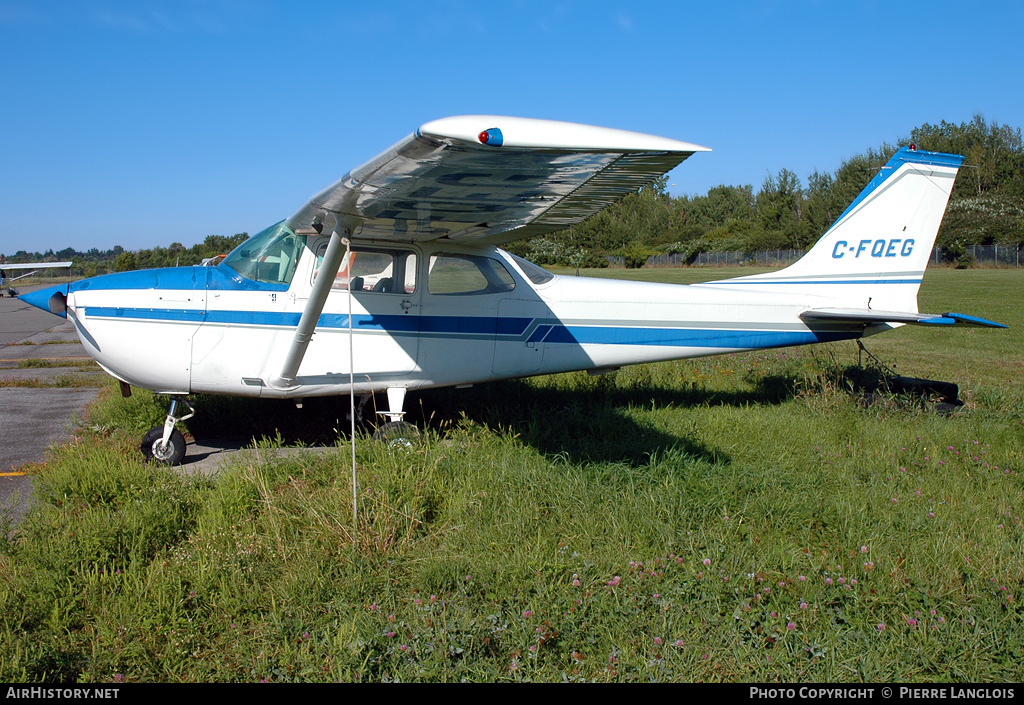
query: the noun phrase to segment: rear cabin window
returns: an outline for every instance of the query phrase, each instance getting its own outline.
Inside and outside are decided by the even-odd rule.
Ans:
[[[520,268],[525,275],[536,285],[541,285],[553,280],[554,275],[541,267],[531,262],[513,254],[508,253]]]
[[[427,287],[431,295],[463,295],[501,293],[511,291],[515,288],[515,281],[502,263],[495,259],[481,256],[456,254],[434,254],[430,257]]]

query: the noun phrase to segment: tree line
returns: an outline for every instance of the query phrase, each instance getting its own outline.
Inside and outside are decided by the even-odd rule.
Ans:
[[[885,144],[845,160],[834,173],[813,172],[805,184],[788,168],[767,176],[756,193],[751,185],[719,185],[702,195],[672,197],[666,190],[667,177],[658,180],[573,228],[509,246],[513,251],[539,263],[572,266],[603,266],[608,255],[624,257],[627,266],[640,266],[651,254],[678,253],[692,260],[699,252],[754,251],[808,248],[828,229],[899,148]],[[924,124],[898,143],[916,145],[918,149],[965,155],[936,243],[951,260],[963,257],[965,245],[1024,244],[1024,146],[1020,129],[987,121],[976,115],[969,123]]]
[[[72,261],[71,275],[89,277],[108,273],[162,267],[187,266],[199,264],[205,259],[228,253],[248,238],[248,234],[244,232],[231,236],[209,235],[200,243],[187,248],[183,244],[176,242],[167,247],[159,247],[129,251],[118,245],[112,249],[101,251],[96,248],[83,252],[68,248],[55,252],[51,249],[43,253],[21,250],[3,258],[8,263],[60,261]]]
[[[751,185],[718,185],[702,195],[671,196],[666,189],[667,177],[661,178],[570,229],[507,245],[509,250],[540,264],[571,266],[607,266],[607,256],[623,257],[627,266],[641,266],[651,254],[678,253],[693,261],[699,252],[756,251],[808,248],[824,233],[899,148],[887,143],[845,160],[834,173],[812,172],[805,184],[788,168],[767,176],[756,193]],[[965,155],[936,243],[950,260],[964,261],[966,245],[1024,245],[1024,142],[1019,128],[989,122],[977,115],[968,123],[923,124],[897,143],[914,144],[920,149]],[[181,243],[131,252],[119,246],[103,252],[94,248],[84,253],[68,248],[58,252],[30,253],[22,250],[5,258],[8,263],[73,260],[72,275],[91,276],[114,271],[197,264],[204,259],[229,252],[248,237],[247,232],[228,237],[210,234],[203,242],[186,249]]]

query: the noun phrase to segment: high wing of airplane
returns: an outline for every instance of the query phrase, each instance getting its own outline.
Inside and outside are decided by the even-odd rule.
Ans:
[[[0,297],[5,289],[9,297],[19,296],[19,292],[11,286],[12,282],[31,276],[43,270],[54,268],[70,268],[73,263],[69,261],[65,262],[50,262],[28,263],[10,264],[0,263]],[[26,273],[15,276],[11,273],[28,270]]]
[[[502,243],[562,229],[583,220],[707,148],[675,140],[584,125],[497,116],[466,116],[433,121],[321,192],[290,217],[248,239],[216,266],[155,269],[106,275],[34,292],[21,298],[55,314],[71,318],[88,353],[129,392],[132,384],[173,397],[166,422],[143,438],[142,453],[171,464],[182,461],[185,441],[174,426],[187,393],[297,399],[326,395],[387,393],[389,425],[401,425],[406,391],[576,370],[608,370],[632,364],[865,337],[907,324],[1000,326],[990,321],[957,313],[920,314],[916,296],[962,157],[901,148],[802,260],[777,272],[686,286],[558,276],[496,247]]]

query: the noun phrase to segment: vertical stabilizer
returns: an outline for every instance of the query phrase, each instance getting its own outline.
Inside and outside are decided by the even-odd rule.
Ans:
[[[917,312],[917,293],[963,156],[916,150],[905,146],[897,152],[806,255],[791,266],[776,272],[719,281],[710,284],[791,293],[804,293],[830,298],[841,306]]]

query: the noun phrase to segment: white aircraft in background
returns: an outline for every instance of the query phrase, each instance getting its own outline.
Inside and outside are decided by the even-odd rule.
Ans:
[[[293,399],[326,395],[387,393],[389,425],[401,425],[406,390],[475,384],[498,379],[580,370],[605,371],[625,365],[864,337],[907,324],[999,326],[967,315],[918,313],[917,293],[962,157],[901,148],[802,260],[780,271],[694,285],[674,285],[559,276],[495,247],[505,242],[568,228],[665,173],[704,147],[654,136],[568,123],[492,116],[466,116],[433,121],[317,195],[294,215],[247,240],[215,267],[166,268],[104,275],[31,293],[22,299],[72,320],[88,353],[130,393],[130,384],[173,396],[166,423],[145,435],[142,452],[168,464],[182,461],[186,444],[175,426],[179,401],[192,392]]]
[[[9,297],[19,296],[19,292],[11,286],[12,282],[31,276],[43,270],[54,268],[70,268],[73,263],[69,261],[65,262],[51,262],[29,263],[12,264],[0,263],[0,297],[6,288]],[[30,270],[26,273],[16,276],[12,276],[11,272]]]

